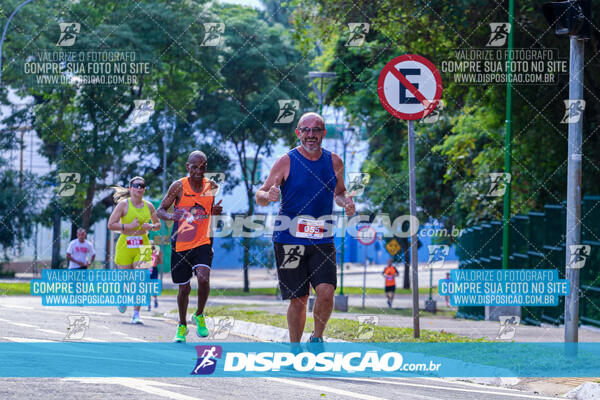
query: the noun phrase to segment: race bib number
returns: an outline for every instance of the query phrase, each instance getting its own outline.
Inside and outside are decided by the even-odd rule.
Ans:
[[[143,237],[141,236],[128,236],[127,239],[127,248],[141,248],[143,244]]]
[[[296,232],[296,237],[300,238],[319,239],[323,239],[325,220],[299,219]]]

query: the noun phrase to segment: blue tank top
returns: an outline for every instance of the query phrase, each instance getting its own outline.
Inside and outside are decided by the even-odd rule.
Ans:
[[[290,159],[290,168],[288,177],[280,187],[282,197],[279,211],[279,215],[288,217],[292,220],[299,216],[311,217],[316,220],[320,217],[332,215],[335,188],[337,183],[337,179],[333,168],[331,152],[323,149],[321,157],[315,161],[307,160],[296,148],[287,153]],[[276,227],[273,233],[273,242],[279,243],[309,245],[328,243],[333,243],[333,235],[325,233],[322,238],[314,238],[298,237],[294,235],[297,226],[296,222],[290,222],[291,233],[289,229],[278,230]]]

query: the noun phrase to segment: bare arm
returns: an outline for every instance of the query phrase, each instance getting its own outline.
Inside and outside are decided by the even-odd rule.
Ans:
[[[163,220],[167,220],[174,221],[178,220],[182,218],[183,214],[182,210],[177,210],[172,214],[167,211],[180,197],[183,189],[182,183],[180,181],[176,181],[171,184],[166,195],[163,199],[156,213],[158,217]]]
[[[276,161],[271,170],[264,184],[256,192],[255,197],[257,204],[261,206],[266,206],[271,202],[279,201],[279,197],[280,191],[279,187],[289,175],[290,163],[289,155],[285,154]]]
[[[157,213],[154,207],[150,202],[146,202],[149,208],[151,215],[152,224],[144,223],[141,228],[149,232],[150,230],[155,231],[160,230],[161,226],[160,221],[157,215]]]
[[[345,208],[346,214],[350,216],[354,215],[355,211],[355,206],[353,201],[351,197],[347,195],[347,190],[345,186],[344,179],[344,166],[342,161],[340,157],[336,154],[332,152],[332,162],[337,181],[334,194],[334,202],[341,207]]]
[[[66,255],[67,260],[68,260],[75,263],[76,264],[80,265],[78,266],[83,266],[83,263],[80,262],[75,260],[71,257],[71,254],[67,252]]]

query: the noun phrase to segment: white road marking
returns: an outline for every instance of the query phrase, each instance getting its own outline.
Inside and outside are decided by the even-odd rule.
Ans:
[[[31,328],[39,328],[38,326],[24,323],[16,322],[9,320],[4,319],[0,319],[1,322],[9,323],[14,325],[17,326]]]
[[[176,400],[201,400],[199,398],[185,395],[156,387],[156,386],[173,387],[188,388],[184,386],[155,381],[152,381],[135,378],[122,378],[114,377],[112,378],[64,378],[63,381],[74,381],[89,384],[117,384],[154,395]]]
[[[26,343],[46,342],[56,342],[56,341],[44,339],[33,339],[29,338],[11,337],[4,337],[2,338],[13,342]]]
[[[501,395],[513,397],[518,397],[530,399],[542,399],[549,400],[556,399],[555,397],[535,396],[536,395],[526,394],[512,393],[500,391],[482,390],[449,387],[443,386],[429,385],[413,383],[380,380],[368,378],[341,378],[347,380],[363,381],[367,382],[380,383],[404,386],[418,387],[434,389],[453,391],[476,393],[495,395]]]
[[[384,400],[386,399],[365,394],[361,394],[340,389],[330,387],[322,385],[317,385],[300,381],[297,381],[289,379],[278,378],[270,377],[266,377],[265,379],[278,382],[289,385],[293,385],[323,392],[328,392],[350,397],[359,399],[368,400]]]
[[[53,334],[66,335],[66,332],[60,332],[55,330],[47,329],[38,328],[37,330],[41,332]]]
[[[34,307],[28,306],[26,306],[10,305],[5,304],[1,306],[7,308],[19,309],[34,310]]]
[[[419,379],[425,380],[429,380],[434,381],[439,383],[441,382],[454,384],[459,385],[479,388],[484,389],[490,389],[490,385],[487,385],[478,383],[454,380],[442,378],[424,377],[419,377]],[[519,392],[519,390],[505,387],[502,387],[502,390]],[[409,378],[388,378],[391,379],[411,379]]]

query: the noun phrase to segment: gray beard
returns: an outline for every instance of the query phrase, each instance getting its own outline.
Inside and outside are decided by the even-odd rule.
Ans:
[[[303,143],[301,143],[301,147],[307,152],[312,154],[317,153],[321,151],[321,147],[320,144],[316,150],[311,150]]]

